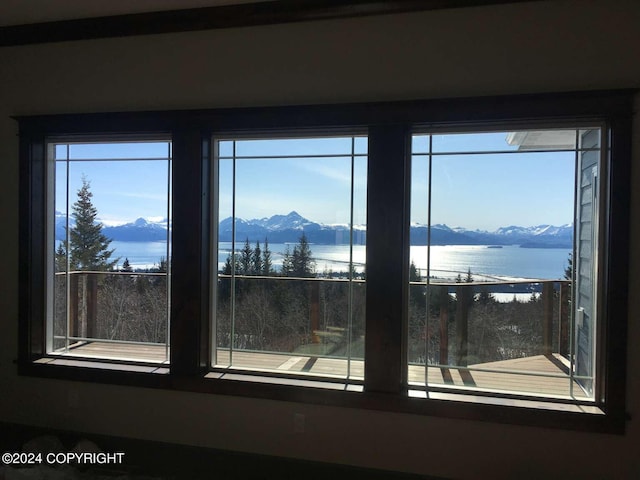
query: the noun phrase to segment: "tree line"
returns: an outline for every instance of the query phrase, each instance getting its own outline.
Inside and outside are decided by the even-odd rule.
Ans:
[[[287,244],[283,257],[281,269],[278,273],[273,265],[272,257],[267,238],[264,239],[263,248],[258,240],[252,249],[247,237],[243,247],[238,254],[230,253],[227,257],[224,265],[220,273],[227,275],[235,274],[240,275],[248,275],[271,276],[277,275],[291,277],[312,278],[316,273],[316,263],[313,258],[310,246],[304,231],[292,251]]]

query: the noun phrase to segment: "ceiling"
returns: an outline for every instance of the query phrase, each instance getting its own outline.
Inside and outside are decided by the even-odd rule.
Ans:
[[[0,26],[29,24],[63,20],[98,17],[136,13],[218,6],[246,3],[253,3],[257,1],[270,1],[268,0],[0,0]]]
[[[450,8],[473,7],[497,4],[528,2],[542,0],[0,0],[0,47],[32,44],[168,33],[272,24],[410,12]]]

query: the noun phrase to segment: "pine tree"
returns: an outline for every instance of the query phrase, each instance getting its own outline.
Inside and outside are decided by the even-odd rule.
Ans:
[[[299,240],[298,246],[294,247],[292,262],[293,270],[293,275],[299,277],[312,277],[315,273],[315,262],[312,258],[312,253],[305,234],[303,233]]]
[[[251,273],[257,275],[263,274],[262,252],[260,247],[260,243],[261,242],[257,241],[251,257]]]
[[[223,267],[221,271],[222,275],[231,275],[232,273],[236,273],[238,269],[238,263],[237,258],[234,257],[236,266],[235,271],[234,271],[232,263],[232,256],[233,255],[229,254],[226,259]]]
[[[288,244],[283,255],[283,260],[282,264],[281,273],[284,276],[292,276],[294,271],[293,266],[293,261],[291,253]]]
[[[267,276],[273,274],[273,269],[271,253],[269,249],[268,242],[267,238],[265,236],[264,249],[262,255],[262,274]]]
[[[409,295],[412,305],[415,309],[424,308],[424,302],[426,298],[426,287],[419,285],[412,284],[414,285],[410,285]],[[412,259],[410,263],[409,274],[409,282],[421,282],[422,278],[418,269],[413,260]]]
[[[122,267],[122,272],[133,272],[133,268],[132,268],[128,259],[126,257]]]
[[[572,280],[573,278],[573,266],[572,253],[569,253],[568,260],[567,259],[568,264],[564,272],[564,276],[566,280]]]
[[[418,282],[422,280],[420,273],[413,260],[411,260],[409,272],[409,281],[412,282]]]
[[[67,265],[66,250],[63,243],[60,243],[55,253],[55,268],[56,272],[63,272],[67,270]]]
[[[252,250],[250,246],[248,238],[245,241],[245,243],[240,255],[240,259],[239,264],[240,264],[240,268],[238,273],[242,275],[247,275],[251,273],[251,268]]]
[[[489,290],[487,286],[481,288],[480,292],[478,295],[478,302],[483,305],[486,305],[491,303],[495,303],[495,297]]]
[[[92,202],[93,195],[90,189],[90,182],[83,177],[82,186],[77,193],[77,199],[72,208],[73,210],[72,216],[75,221],[74,227],[69,230],[70,266],[72,270],[92,270],[103,271],[112,270],[117,263],[118,259],[111,259],[114,249],[109,249],[111,240],[102,233],[102,225],[96,221],[97,211]]]
[[[473,278],[469,267],[468,270],[467,274],[465,278],[465,282],[468,283],[473,283]]]
[[[231,287],[231,279],[227,278],[221,278],[218,282],[218,298],[227,301],[230,299]],[[238,262],[236,257],[234,255],[233,259],[236,265],[235,271],[233,267],[232,255],[230,253],[226,259],[225,263],[220,273],[224,275],[228,275],[230,276],[237,271]]]

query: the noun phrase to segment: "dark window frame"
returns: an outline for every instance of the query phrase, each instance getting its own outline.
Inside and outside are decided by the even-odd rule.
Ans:
[[[18,373],[25,375],[255,397],[469,419],[623,434],[625,423],[627,298],[632,107],[635,90],[608,91],[355,104],[128,113],[113,113],[16,117],[20,127],[20,241]],[[604,233],[602,286],[603,298],[597,376],[604,382],[594,406],[597,414],[566,410],[567,404],[516,396],[505,402],[497,395],[488,397],[451,393],[423,399],[408,395],[406,355],[409,202],[410,134],[413,128],[444,127],[448,128],[485,127],[508,124],[567,123],[580,121],[603,122],[608,131],[607,226]],[[211,140],[214,136],[258,132],[351,132],[365,129],[369,134],[367,275],[365,379],[362,391],[352,391],[345,385],[327,383],[320,389],[317,381],[299,378],[284,380],[256,373],[227,378],[209,374],[209,287],[212,273],[209,260]],[[173,244],[171,310],[171,367],[151,373],[148,367],[125,364],[109,365],[107,361],[50,361],[46,354],[46,251],[46,146],[48,137],[121,135],[167,135],[173,140]]]

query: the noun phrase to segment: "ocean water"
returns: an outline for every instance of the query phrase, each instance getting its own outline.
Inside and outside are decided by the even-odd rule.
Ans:
[[[119,258],[118,266],[121,267],[125,260],[128,259],[133,268],[151,268],[160,263],[161,259],[165,259],[168,257],[167,242],[157,241],[159,242],[126,242],[112,241],[109,247],[114,250],[112,257]]]
[[[522,248],[515,246],[504,246],[500,248],[492,248],[488,246],[432,246],[430,250],[425,246],[412,246],[410,250],[411,258],[424,278],[429,264],[431,277],[454,278],[459,274],[464,277],[469,269],[473,275],[539,279],[563,279],[571,249]],[[366,247],[359,245],[352,248],[347,245],[315,245],[310,246],[316,265],[316,271],[321,272],[329,269],[335,272],[348,271],[349,261],[352,257],[356,271],[363,271],[366,259]],[[159,263],[161,258],[167,258],[167,244],[163,242],[112,242],[111,247],[115,249],[114,256],[120,257],[119,266],[127,257],[134,268],[148,268]],[[294,244],[269,244],[274,267],[279,268],[287,247],[292,253]],[[220,242],[217,262],[220,270],[231,251],[231,242]],[[234,248],[239,252],[244,243],[237,243]]]
[[[436,276],[450,277],[459,273],[464,277],[470,268],[472,274],[487,276],[544,279],[563,279],[571,250],[567,248],[561,249],[539,248],[521,248],[517,246],[504,246],[500,248],[492,248],[488,246],[432,246],[430,253],[431,276]],[[426,246],[411,246],[411,257],[424,276],[426,276],[428,250]]]

